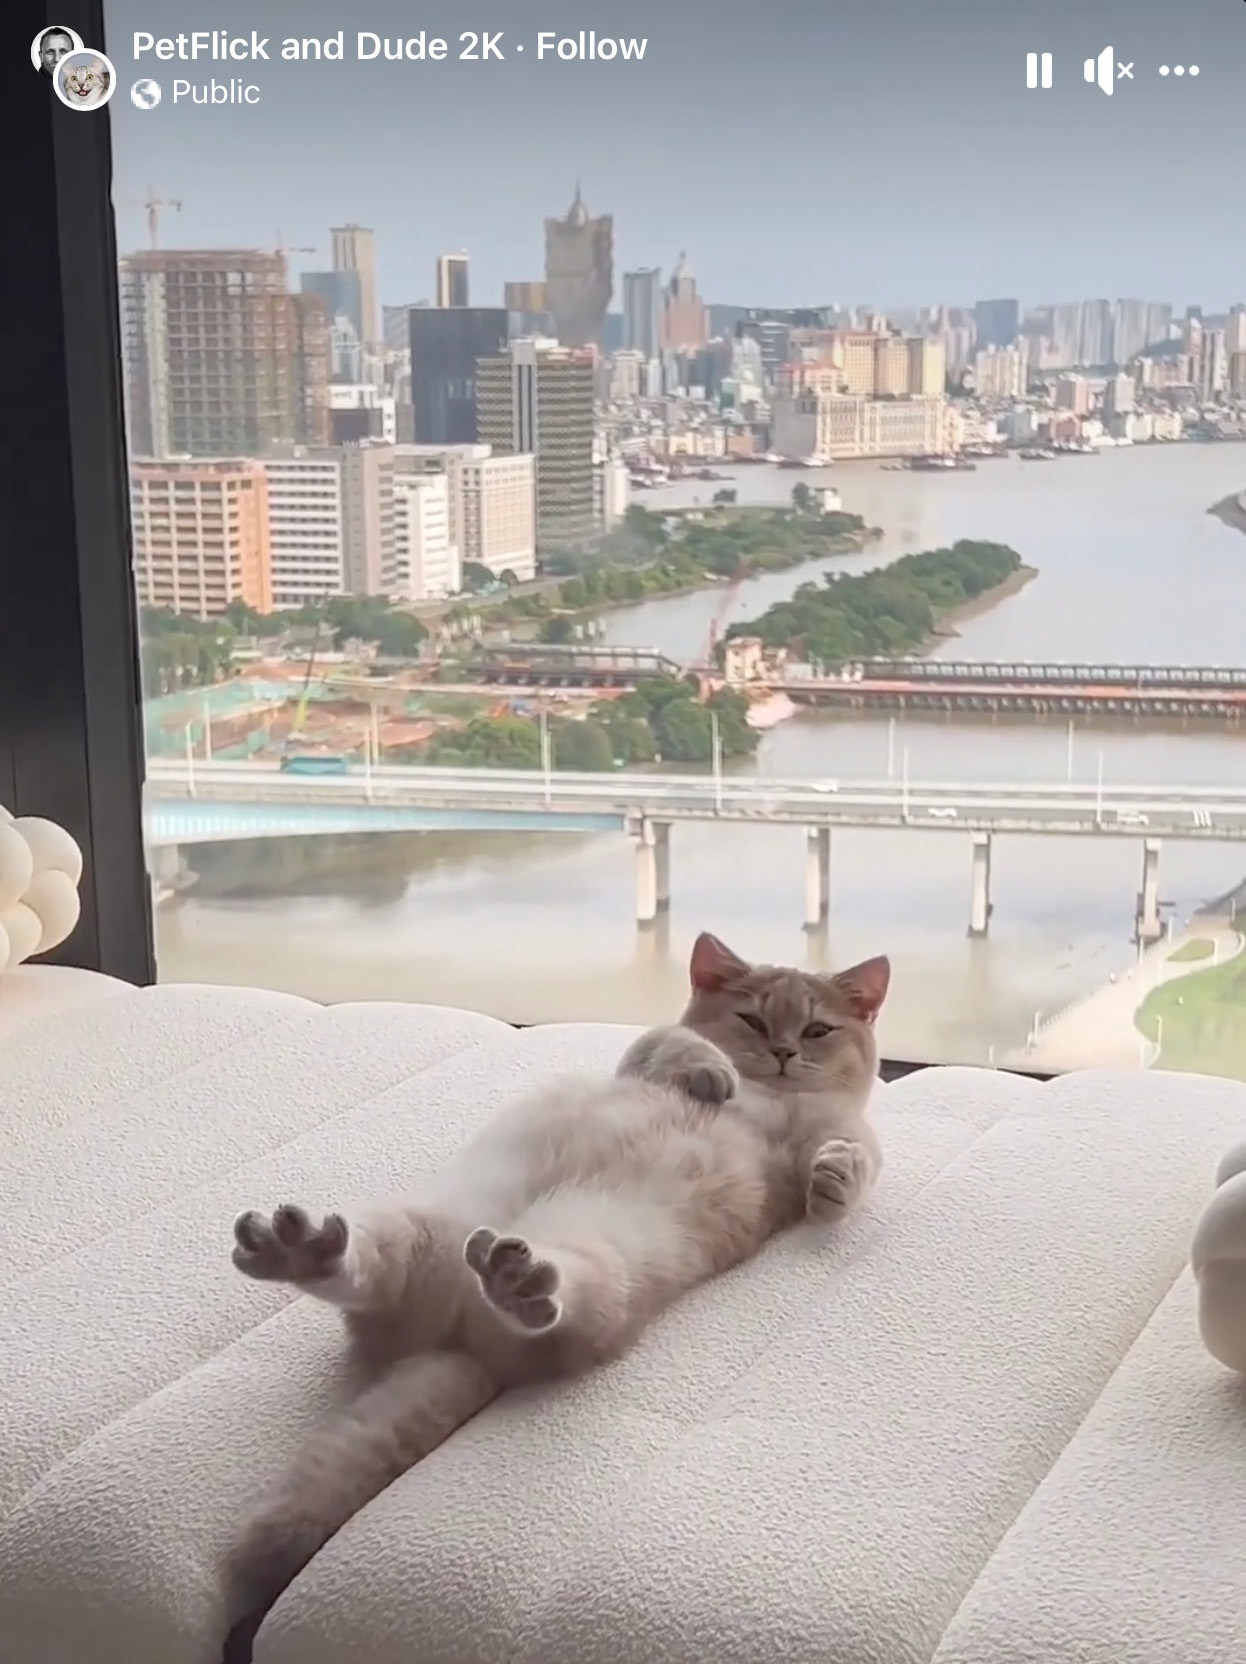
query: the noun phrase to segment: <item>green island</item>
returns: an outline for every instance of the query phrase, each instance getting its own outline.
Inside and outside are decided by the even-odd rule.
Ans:
[[[1160,1045],[1160,1054],[1155,1066],[1164,1070],[1197,1072],[1246,1081],[1246,954],[1240,953],[1225,963],[1181,976],[1153,990],[1135,1015],[1135,1026],[1149,1040]]]
[[[965,607],[1027,580],[1033,573],[1011,547],[992,542],[961,540],[951,546],[907,555],[886,566],[856,576],[827,571],[821,583],[803,583],[790,598],[773,604],[759,619],[731,624],[726,637],[757,637],[771,650],[787,649],[809,662],[831,667],[865,657],[909,654],[928,646],[944,619]]]
[[[553,552],[542,561],[543,579],[499,593],[499,581],[482,569],[467,568],[464,577],[477,596],[457,602],[445,615],[448,623],[466,619],[492,594],[489,623],[535,627],[538,640],[555,644],[573,641],[582,615],[793,567],[835,555],[856,552],[882,534],[857,515],[820,509],[815,494],[803,482],[793,489],[791,507],[763,508],[736,505],[732,490],[720,490],[707,508],[658,514],[634,504],[628,508],[621,525],[588,550]]]

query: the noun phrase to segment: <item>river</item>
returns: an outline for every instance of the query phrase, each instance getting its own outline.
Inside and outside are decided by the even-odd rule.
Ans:
[[[885,950],[896,970],[879,1037],[888,1056],[981,1062],[1019,1046],[1035,1016],[1066,1005],[1127,964],[1142,851],[1130,840],[996,838],[990,939],[967,940],[970,848],[964,832],[835,833],[827,935],[803,933],[803,836],[798,830],[677,825],[672,836],[672,914],[656,933],[635,931],[632,849],[622,836],[475,834],[370,839],[364,872],[348,849],[338,870],[299,877],[276,851],[265,852],[270,875],[230,898],[218,882],[159,912],[156,937],[162,978],[257,982],[325,999],[392,998],[463,1003],[515,1020],[657,1020],[679,1008],[690,939],[707,927],[756,958],[834,966]],[[1010,542],[1041,575],[1013,597],[961,624],[959,636],[935,649],[941,657],[1204,664],[1246,663],[1246,539],[1206,510],[1245,482],[1246,448],[1227,444],[1126,449],[1047,463],[984,461],[975,472],[934,475],[847,464],[821,475],[750,466],[731,476],[742,502],[784,502],[796,481],[835,483],[848,509],[885,530],[870,550],[819,564],[863,571],[899,554],[969,537]],[[1208,732],[1139,734],[1059,725],[903,722],[888,740],[888,721],[806,714],[767,734],[753,767],[776,776],[878,778],[907,748],[910,778],[1093,779],[1246,784],[1246,736]],[[721,596],[709,592],[649,602],[607,617],[606,641],[659,648],[679,660],[697,658]],[[1161,893],[1179,919],[1244,877],[1246,847],[1167,843],[1162,854]],[[733,614],[747,619],[815,574],[810,566],[743,584]],[[685,482],[640,499],[649,508],[705,501],[723,483]]]

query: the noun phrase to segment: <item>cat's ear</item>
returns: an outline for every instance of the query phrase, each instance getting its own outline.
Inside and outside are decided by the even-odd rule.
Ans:
[[[702,933],[697,938],[693,947],[690,963],[690,979],[694,991],[715,992],[750,970],[750,966],[716,937],[708,933]]]
[[[887,994],[891,973],[890,960],[885,956],[876,956],[836,974],[832,979],[834,987],[847,1001],[853,1015],[869,1024],[874,1022]]]

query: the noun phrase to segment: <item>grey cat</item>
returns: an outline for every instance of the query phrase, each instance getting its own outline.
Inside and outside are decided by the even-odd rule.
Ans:
[[[516,1385],[579,1373],[622,1354],[658,1313],[686,1290],[754,1256],[769,1237],[807,1216],[833,1223],[863,1202],[877,1177],[882,1154],[865,1112],[878,1067],[873,1024],[887,992],[891,967],[881,956],[831,976],[747,963],[708,933],[692,949],[690,1002],[679,1024],[647,1031],[627,1050],[613,1079],[551,1083],[503,1111],[417,1194],[346,1217],[333,1212],[317,1222],[297,1205],[236,1220],[233,1263],[249,1277],[285,1282],[341,1308],[352,1345],[376,1372],[375,1382],[327,1429],[244,1527],[226,1572],[231,1615],[244,1614],[225,1655],[237,1659],[280,1592],[350,1517],[501,1392]]]

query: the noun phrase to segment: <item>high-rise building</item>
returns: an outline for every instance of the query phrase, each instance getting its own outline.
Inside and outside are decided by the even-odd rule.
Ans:
[[[340,447],[343,513],[344,573],[347,592],[359,596],[387,596],[400,594],[394,552],[394,446],[377,441]]]
[[[504,307],[511,312],[536,315],[545,313],[548,309],[546,282],[535,280],[508,281],[504,285]]]
[[[411,399],[414,416],[413,427],[415,443],[437,445],[474,444],[478,439],[476,386],[478,362],[504,351],[508,337],[508,315],[504,309],[462,308],[412,309],[409,314],[411,366]]]
[[[135,460],[131,466],[131,488],[134,566],[138,602],[206,619],[221,616],[232,603],[240,600],[263,614],[273,610],[271,575],[267,483],[262,465],[250,460]]]
[[[1112,310],[1112,341],[1111,362],[1119,368],[1131,363],[1149,344],[1148,327],[1150,307],[1147,301],[1136,299],[1117,299]]]
[[[120,264],[123,343],[131,450],[147,457],[257,455],[273,442],[318,442],[327,436],[327,388],[329,376],[329,322],[322,299],[313,294],[290,294],[285,256],[253,250],[150,251],[128,255]]]
[[[1166,303],[1151,303],[1148,308],[1148,321],[1147,325],[1148,347],[1169,341],[1172,337],[1173,307]]]
[[[394,576],[389,592],[392,598],[413,601],[444,598],[459,592],[462,587],[460,551],[451,539],[449,491],[445,475],[409,473],[396,469],[393,475],[394,523]]]
[[[1225,334],[1225,350],[1231,356],[1246,352],[1246,305],[1238,303],[1232,307],[1227,320]]]
[[[300,275],[300,288],[303,293],[318,296],[323,303],[330,325],[341,316],[349,321],[361,346],[364,340],[361,273],[353,271],[305,272]]]
[[[570,348],[602,344],[606,316],[613,290],[613,247],[611,216],[591,217],[577,186],[574,200],[565,218],[546,218],[545,233],[547,302],[559,343]]]
[[[1082,302],[1077,363],[1089,367],[1104,366],[1113,361],[1112,322],[1112,305],[1107,299],[1090,299]]]
[[[973,367],[975,392],[981,400],[1015,400],[1024,397],[1027,389],[1027,357],[1023,343],[987,350],[976,353]]]
[[[663,319],[663,346],[668,351],[695,351],[704,346],[708,338],[708,318],[707,309],[698,294],[696,280],[689,267],[686,255],[682,251],[665,293]]]
[[[596,526],[594,503],[594,352],[527,339],[511,342],[505,355],[481,361],[478,367],[480,438],[501,454],[534,455],[536,467],[537,550],[582,545],[593,538]]]
[[[509,574],[523,582],[535,576],[536,536],[536,510],[535,459],[532,454],[495,456],[488,444],[449,447],[400,446],[395,459],[396,478],[403,473],[443,475],[447,485],[450,541],[458,547],[461,566],[480,565],[497,577]]]
[[[1078,416],[1089,415],[1092,405],[1091,382],[1085,377],[1077,375],[1062,375],[1057,379],[1055,387],[1055,405],[1058,410],[1066,411]]]
[[[1008,346],[1017,339],[1020,325],[1020,307],[1016,298],[980,300],[974,305],[974,322],[979,350]]]
[[[469,260],[466,252],[438,256],[436,263],[435,283],[436,305],[440,308],[469,306]]]
[[[360,288],[360,335],[365,348],[374,348],[380,340],[376,277],[375,234],[371,229],[352,224],[331,229],[331,263],[335,273],[358,273]]]
[[[347,592],[341,448],[294,447],[266,456],[261,464],[267,480],[273,606],[279,610],[308,606]]]
[[[639,353],[647,361],[660,357],[663,343],[663,299],[660,269],[656,268],[643,268],[623,274],[623,346],[626,351]]]

